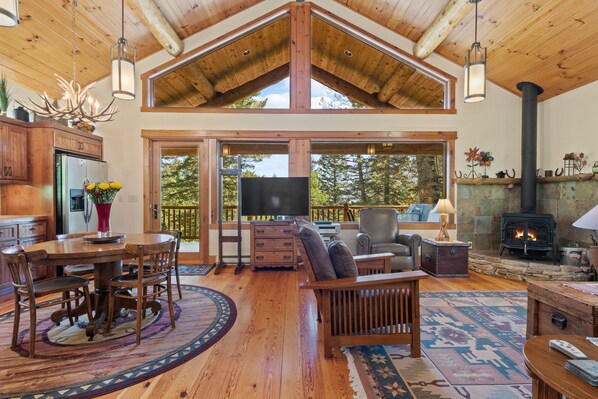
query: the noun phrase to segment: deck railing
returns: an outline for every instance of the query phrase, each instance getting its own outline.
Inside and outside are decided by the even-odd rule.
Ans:
[[[315,205],[311,207],[311,221],[345,222],[358,220],[359,214],[359,210],[365,208],[388,208],[395,209],[400,212],[405,211],[409,205],[378,205],[374,206],[370,205],[356,205],[345,204],[341,205]],[[223,221],[232,221],[236,220],[237,207],[233,205],[223,206]],[[274,217],[272,216],[254,216],[246,219],[249,220],[268,220]]]
[[[162,211],[162,227],[168,229],[181,231],[183,240],[194,240],[198,241],[200,238],[200,229],[199,206],[170,206],[164,205],[161,207]]]

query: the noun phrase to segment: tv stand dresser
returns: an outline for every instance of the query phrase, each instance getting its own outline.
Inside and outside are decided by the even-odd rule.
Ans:
[[[284,268],[291,268],[296,271],[297,265],[297,250],[292,233],[290,225],[292,221],[252,221],[250,225],[251,267],[253,271],[262,268],[271,268],[275,267]]]

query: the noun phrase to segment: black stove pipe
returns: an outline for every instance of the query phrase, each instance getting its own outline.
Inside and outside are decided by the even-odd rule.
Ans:
[[[521,168],[521,211],[524,213],[536,213],[536,180],[537,158],[537,97],[545,91],[539,86],[530,82],[519,82],[516,87],[522,92],[522,136],[521,149],[522,153]]]

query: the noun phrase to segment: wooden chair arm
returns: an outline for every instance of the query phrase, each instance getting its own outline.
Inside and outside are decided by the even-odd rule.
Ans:
[[[383,260],[387,258],[391,258],[395,255],[389,252],[385,252],[387,253],[372,254],[362,255],[357,255],[353,256],[353,258],[357,264],[358,263],[372,261],[379,260]]]
[[[323,290],[355,288],[356,289],[364,289],[368,287],[384,284],[402,283],[406,282],[415,281],[428,277],[427,273],[417,270],[419,271],[413,271],[371,275],[329,280],[301,282],[299,284],[300,288],[305,289]]]

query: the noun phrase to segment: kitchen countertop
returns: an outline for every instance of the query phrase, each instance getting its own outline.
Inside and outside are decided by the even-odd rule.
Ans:
[[[24,223],[32,221],[41,220],[46,220],[48,216],[42,215],[0,215],[0,223],[4,224],[7,223]]]

